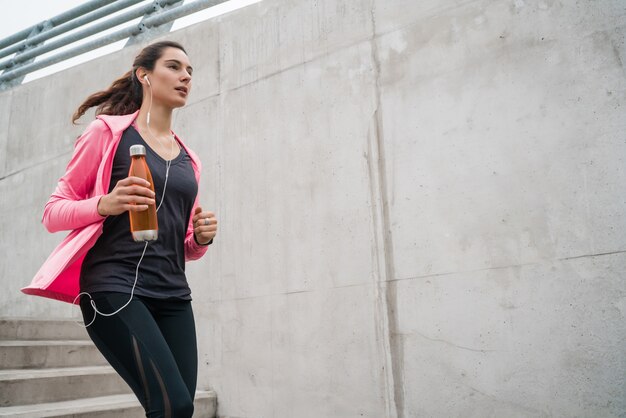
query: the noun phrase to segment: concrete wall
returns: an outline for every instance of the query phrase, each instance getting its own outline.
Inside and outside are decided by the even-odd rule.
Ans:
[[[175,128],[201,156],[205,166],[200,193],[205,207],[216,210],[222,226],[218,240],[203,260],[188,264],[201,350],[200,386],[217,390],[221,417],[614,417],[626,415],[626,283],[625,191],[626,11],[622,0],[566,1],[265,0],[261,3],[170,35],[185,44],[196,69],[190,104],[176,114]],[[63,234],[48,235],[39,223],[42,208],[70,156],[73,141],[83,127],[73,128],[67,121],[80,100],[129,68],[135,49],[120,52],[0,94],[0,232],[2,239],[0,315],[71,316],[70,306],[18,294]]]

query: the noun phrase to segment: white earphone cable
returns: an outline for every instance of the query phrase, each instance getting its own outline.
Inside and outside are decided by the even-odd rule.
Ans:
[[[131,289],[130,297],[125,304],[113,312],[109,313],[104,313],[98,310],[94,300],[88,292],[81,292],[73,299],[72,306],[76,304],[76,300],[83,295],[87,295],[90,299],[90,303],[94,311],[93,319],[86,325],[84,325],[79,322],[78,323],[86,328],[93,324],[98,314],[102,316],[109,317],[118,313],[130,304],[134,296],[134,292],[138,281],[138,274],[139,268],[147,249],[149,241],[145,241],[145,246],[136,267],[134,283]],[[166,169],[162,195],[161,200],[155,211],[158,212],[164,200],[169,174],[174,148],[173,146],[175,142],[180,149],[176,139],[172,136],[169,158],[166,161]],[[159,143],[164,144],[159,138],[155,136],[150,128],[150,114],[152,106],[152,89],[148,80],[148,84],[150,93],[150,103],[148,109],[146,120],[147,129],[152,137],[157,139]]]

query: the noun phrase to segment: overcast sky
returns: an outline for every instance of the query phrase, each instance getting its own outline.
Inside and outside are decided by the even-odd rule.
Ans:
[[[0,0],[0,7],[3,12],[3,16],[0,20],[0,39],[3,39],[26,28],[30,27],[82,4],[86,0]],[[212,7],[180,19],[175,22],[171,30],[176,30],[244,6],[257,2],[262,0],[229,0],[217,6]],[[121,49],[127,40],[123,40],[83,55],[32,73],[25,78],[24,82],[26,82],[89,60],[102,55]],[[139,22],[140,18],[107,31],[112,32]],[[133,6],[125,11],[153,1],[145,0],[141,3]],[[86,39],[88,40],[95,39],[108,32],[104,32]],[[64,50],[60,49],[51,52],[43,56],[52,55]],[[185,0],[185,5],[195,0]],[[68,49],[77,46],[73,44],[64,49]],[[0,58],[1,61],[7,58]]]

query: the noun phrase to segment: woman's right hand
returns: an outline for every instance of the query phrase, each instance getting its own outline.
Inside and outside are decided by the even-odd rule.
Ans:
[[[101,216],[118,215],[127,211],[142,211],[148,209],[148,205],[155,204],[155,193],[149,188],[150,182],[138,177],[130,176],[120,180],[109,194],[102,196],[98,204],[98,212]]]

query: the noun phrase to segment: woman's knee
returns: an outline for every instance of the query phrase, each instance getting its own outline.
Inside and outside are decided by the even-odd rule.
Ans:
[[[172,401],[172,411],[171,418],[192,418],[194,410],[193,400],[186,398],[184,399],[178,399]]]
[[[193,401],[188,397],[182,397],[174,399],[167,400],[163,403],[162,408],[148,412],[146,417],[153,418],[190,418],[193,416],[194,408]]]

